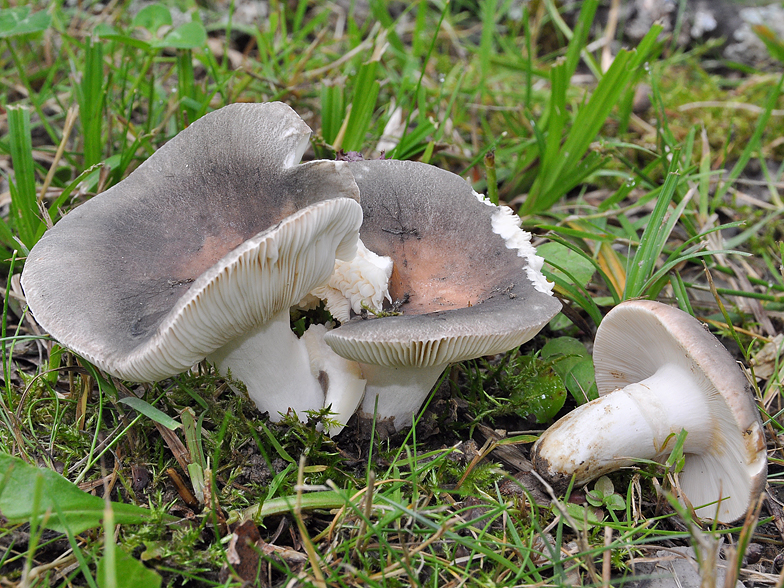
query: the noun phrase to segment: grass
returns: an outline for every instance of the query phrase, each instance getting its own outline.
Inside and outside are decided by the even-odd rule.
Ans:
[[[781,341],[775,338],[784,309],[781,233],[782,81],[775,69],[705,69],[707,47],[678,49],[654,27],[638,46],[619,50],[606,72],[595,49],[597,0],[582,2],[579,14],[561,15],[554,2],[524,3],[522,20],[511,19],[508,1],[409,2],[394,10],[381,0],[343,10],[323,3],[270,1],[268,17],[257,27],[184,1],[131,13],[123,3],[98,6],[37,3],[0,9],[0,164],[6,181],[7,214],[0,218],[0,263],[6,276],[2,329],[4,387],[0,396],[0,449],[9,466],[0,474],[0,580],[18,586],[240,586],[244,580],[260,585],[406,586],[622,585],[638,560],[678,546],[697,546],[703,581],[711,582],[719,538],[732,575],[762,585],[783,585],[774,560],[782,552],[781,511],[770,498],[762,511],[735,526],[705,527],[664,497],[670,473],[652,465],[616,474],[564,496],[532,495],[521,466],[538,430],[590,394],[593,372],[587,349],[605,312],[626,298],[647,297],[677,305],[705,321],[745,364],[764,376],[753,384],[768,428],[771,491],[775,497],[782,478]],[[340,148],[375,157],[382,134],[396,137],[386,157],[423,160],[460,174],[494,199],[514,206],[538,241],[565,309],[537,339],[506,355],[453,366],[412,430],[392,438],[324,437],[315,426],[329,415],[271,424],[206,367],[150,386],[111,379],[41,335],[25,310],[17,280],[26,255],[47,227],[91,196],[117,183],[176,133],[204,114],[231,102],[284,100],[314,128],[312,156],[332,158]],[[635,103],[635,90],[649,87],[650,107]],[[761,548],[759,563],[743,559],[751,543]],[[775,56],[781,56],[781,42],[761,31]],[[44,494],[46,483],[66,484]],[[237,527],[244,514],[255,523]],[[244,538],[260,539],[248,550]]]

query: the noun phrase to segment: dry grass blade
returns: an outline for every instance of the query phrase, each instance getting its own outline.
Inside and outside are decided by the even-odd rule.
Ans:
[[[302,515],[302,494],[304,487],[304,470],[306,459],[304,454],[300,456],[297,478],[296,497],[294,515],[302,543],[305,548],[311,567],[312,574],[314,575],[313,583],[318,588],[326,588],[326,584],[324,576],[321,570],[321,563],[309,535],[304,521]]]

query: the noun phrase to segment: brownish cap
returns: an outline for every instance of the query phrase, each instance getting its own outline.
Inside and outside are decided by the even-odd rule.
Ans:
[[[394,265],[389,287],[392,300],[405,301],[400,306],[401,315],[365,320],[356,319],[328,333],[324,339],[339,355],[362,362],[385,366],[433,366],[506,351],[530,339],[560,310],[561,304],[550,292],[551,287],[540,273],[541,261],[530,242],[530,235],[519,229],[520,219],[508,208],[494,206],[479,195],[459,176],[426,164],[407,161],[375,160],[348,163],[360,190],[364,218],[360,233],[364,243],[372,252],[392,258]]]
[[[44,235],[27,259],[21,282],[36,320],[57,340],[112,374],[135,381],[154,381],[185,370],[232,338],[291,305],[329,277],[336,256],[353,256],[361,216],[356,185],[344,162],[318,161],[296,165],[308,144],[311,129],[284,103],[234,104],[202,117],[167,143],[122,182],[75,209]]]

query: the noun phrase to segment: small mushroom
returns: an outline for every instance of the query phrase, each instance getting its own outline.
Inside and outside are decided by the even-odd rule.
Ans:
[[[57,340],[111,374],[131,381],[156,381],[184,371],[209,355],[222,371],[242,380],[259,408],[277,419],[278,411],[316,409],[323,405],[325,392],[318,378],[312,375],[306,345],[289,330],[289,308],[310,291],[330,279],[336,258],[354,258],[362,215],[355,181],[344,162],[318,161],[297,165],[309,142],[310,129],[291,108],[281,103],[231,105],[200,118],[161,148],[120,183],[73,210],[44,235],[28,256],[21,281],[35,319]]]
[[[520,219],[507,207],[496,207],[475,192],[461,177],[429,165],[410,161],[376,160],[348,163],[360,189],[364,220],[359,234],[369,250],[394,261],[388,290],[394,303],[381,318],[354,319],[327,333],[324,340],[340,355],[359,362],[368,384],[359,417],[372,418],[378,401],[377,416],[398,430],[411,424],[413,413],[418,409],[445,368],[453,362],[504,352],[529,340],[559,311],[560,305],[540,271],[543,259],[536,255],[528,234],[520,229]]]
[[[700,517],[727,523],[741,517],[760,494],[766,481],[767,466],[765,437],[757,408],[747,379],[727,350],[693,317],[675,308],[654,301],[637,300],[621,303],[605,317],[596,333],[594,359],[599,398],[579,407],[558,421],[543,434],[532,449],[532,460],[541,475],[561,488],[574,476],[576,485],[582,485],[604,474],[634,464],[639,458],[664,462],[672,449],[676,436],[684,429],[688,432],[684,443],[685,465],[679,476],[681,489]]]

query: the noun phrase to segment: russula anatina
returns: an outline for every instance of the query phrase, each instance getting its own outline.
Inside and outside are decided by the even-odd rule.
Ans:
[[[687,432],[684,445],[685,465],[679,476],[680,488],[699,516],[725,523],[741,517],[764,489],[767,471],[766,446],[761,421],[748,381],[728,351],[696,319],[677,309],[654,301],[636,300],[622,303],[608,313],[597,330],[594,348],[594,359],[599,398],[579,407],[558,421],[543,434],[532,449],[532,460],[538,472],[560,488],[574,476],[578,486],[607,473],[634,464],[637,458],[664,462],[672,449],[675,438],[684,428]]]
[[[274,419],[289,408],[301,411],[323,407],[327,377],[316,377],[324,370],[342,369],[321,358],[315,377],[304,341],[299,341],[289,328],[289,309],[314,288],[329,281],[336,258],[351,259],[355,254],[362,215],[355,181],[344,162],[318,161],[297,165],[309,142],[310,129],[291,108],[281,103],[234,104],[200,118],[166,144],[123,181],[72,211],[43,236],[27,258],[21,282],[34,317],[53,337],[110,374],[132,381],[156,381],[184,371],[209,355],[221,370],[244,382],[252,399]],[[345,422],[354,408],[340,416]],[[354,392],[364,384],[355,382]]]
[[[551,295],[551,286],[540,273],[542,259],[536,255],[528,234],[520,229],[520,219],[509,208],[493,206],[457,175],[423,163],[389,160],[348,162],[360,191],[364,219],[360,232],[362,240],[371,251],[394,261],[388,290],[402,315],[352,320],[325,334],[325,341],[341,356],[359,362],[367,384],[359,416],[372,419],[378,398],[377,417],[399,430],[412,423],[412,417],[448,364],[512,349],[533,337],[560,309],[560,302]]]

